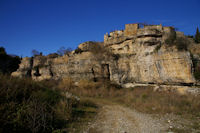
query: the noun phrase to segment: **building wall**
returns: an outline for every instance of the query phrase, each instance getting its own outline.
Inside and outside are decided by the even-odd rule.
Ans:
[[[127,36],[136,35],[137,31],[139,27],[139,25],[137,24],[126,24],[125,27],[124,35]]]

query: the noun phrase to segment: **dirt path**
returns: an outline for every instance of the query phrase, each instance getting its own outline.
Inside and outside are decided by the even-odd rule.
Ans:
[[[164,133],[168,131],[166,131],[169,127],[169,125],[161,121],[160,119],[154,118],[149,115],[137,112],[128,108],[119,105],[113,104],[105,104],[101,107],[100,111],[96,117],[96,118],[95,122],[89,124],[89,126],[85,133]]]

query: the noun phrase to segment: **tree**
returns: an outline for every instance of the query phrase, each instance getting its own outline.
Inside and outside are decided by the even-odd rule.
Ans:
[[[0,47],[0,54],[5,55],[6,55],[6,52],[4,47]]]
[[[66,50],[66,48],[62,46],[63,47],[61,47],[57,50],[57,54],[61,56],[66,55],[67,55],[73,50],[71,48],[67,48]]]
[[[71,54],[72,50],[71,48],[67,48],[65,51],[64,55],[65,53],[65,55],[69,55],[70,52]]]
[[[19,66],[20,60],[20,58],[18,56],[14,55],[8,55],[6,52],[5,48],[1,47],[0,48],[0,72],[4,73],[5,75],[5,73],[9,74],[12,73],[12,72],[17,70]]]
[[[195,36],[195,41],[196,43],[200,43],[200,35],[198,27],[197,28]]]
[[[40,52],[34,49],[31,51],[33,57],[34,56],[40,55]]]

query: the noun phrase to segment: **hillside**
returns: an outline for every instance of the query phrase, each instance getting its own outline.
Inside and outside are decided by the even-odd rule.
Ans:
[[[124,30],[113,31],[104,35],[104,42],[97,42],[89,41],[80,44],[76,50],[72,51],[67,51],[64,55],[55,53],[44,56],[41,54],[37,54],[32,57],[25,57],[20,62],[18,57],[12,57],[6,54],[4,48],[1,56],[6,57],[2,62],[8,61],[12,59],[16,60],[10,70],[9,63],[1,64],[1,69],[4,73],[0,75],[1,83],[0,92],[1,98],[0,111],[1,115],[0,120],[0,132],[27,132],[64,133],[68,132],[73,133],[114,133],[118,132],[123,133],[129,133],[133,132],[140,133],[158,133],[162,132],[185,133],[191,132],[198,133],[200,130],[200,113],[200,95],[199,81],[200,77],[199,60],[200,59],[199,44],[195,44],[193,40],[182,33],[177,31],[172,27],[165,27],[159,25],[126,24]],[[5,75],[7,71],[11,76]],[[18,63],[20,67],[16,70]]]

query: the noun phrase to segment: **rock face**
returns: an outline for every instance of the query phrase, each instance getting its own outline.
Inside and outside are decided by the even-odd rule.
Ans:
[[[105,77],[107,76],[102,75],[102,71],[101,68],[103,68],[103,65],[100,65],[99,61],[98,61],[92,56],[91,52],[83,52],[79,54],[69,55],[71,56],[66,55],[59,57],[54,58],[50,58],[47,56],[37,56],[32,59],[33,58],[23,58],[19,68],[17,71],[12,73],[13,76],[23,77],[24,76],[30,76],[34,79],[36,80],[53,79],[61,79],[66,77],[70,77],[76,80],[85,79],[90,79],[94,80],[101,77],[101,76]]]
[[[183,83],[190,84],[195,82],[195,81],[192,74],[192,62],[190,59],[190,54],[187,52],[164,52],[159,51],[158,53],[138,53],[135,55],[126,56],[122,56],[118,61],[116,69],[112,74],[111,79],[116,82],[121,84],[132,83],[147,83],[166,84],[185,84]]]
[[[196,82],[193,74],[193,65],[190,54],[189,52],[184,50],[180,51],[175,47],[166,45],[164,41],[177,34],[172,27],[165,27],[158,25],[145,26],[141,29],[139,24],[127,24],[124,31],[115,31],[108,34],[104,35],[104,43],[86,42],[79,45],[79,51],[75,50],[71,54],[60,57],[51,58],[47,56],[37,56],[33,58],[23,58],[22,62],[18,70],[11,75],[16,76],[30,76],[34,79],[38,80],[51,79],[60,79],[66,77],[70,77],[77,81],[81,79],[87,79],[95,81],[99,79],[108,79],[121,85],[130,86],[135,83],[154,84],[173,84],[177,85],[186,84],[193,84]]]
[[[32,66],[33,62],[33,58],[30,58],[26,57],[24,58],[23,58],[20,65],[19,64],[19,69],[15,72],[12,73],[12,76],[20,77],[24,77],[31,76]]]

